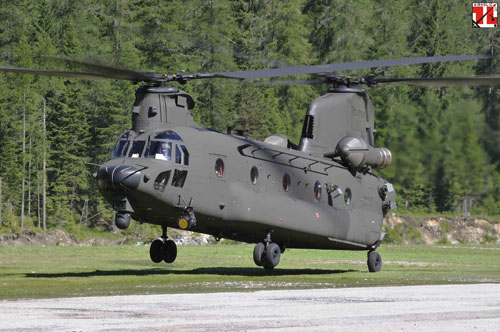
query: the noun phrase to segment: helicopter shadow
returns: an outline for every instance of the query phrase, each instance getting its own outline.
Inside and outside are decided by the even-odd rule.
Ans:
[[[137,276],[160,275],[208,275],[231,276],[263,277],[270,276],[285,276],[308,275],[325,275],[332,274],[332,275],[359,271],[355,270],[340,270],[318,269],[278,269],[267,271],[261,268],[244,268],[222,267],[212,267],[208,268],[198,268],[190,270],[169,270],[157,268],[138,270],[129,269],[123,270],[98,270],[86,272],[73,272],[51,273],[27,273],[24,277],[31,278],[59,278],[109,276]]]

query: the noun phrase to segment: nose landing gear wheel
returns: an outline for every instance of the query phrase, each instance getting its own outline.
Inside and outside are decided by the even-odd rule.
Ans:
[[[160,238],[156,239],[151,243],[150,248],[150,256],[151,260],[155,263],[160,263],[163,259],[162,253],[162,249],[164,244],[164,240]]]
[[[167,240],[162,248],[162,256],[163,260],[167,263],[171,263],[175,261],[177,254],[177,250],[175,242],[171,240]]]
[[[381,255],[376,252],[373,251],[368,253],[368,259],[367,261],[369,272],[378,272],[381,270],[382,262]]]
[[[167,227],[162,225],[162,235],[160,238],[156,239],[151,243],[150,250],[150,256],[151,260],[155,263],[159,263],[163,260],[167,263],[171,263],[175,261],[177,254],[177,250],[175,242],[171,240],[167,240]]]

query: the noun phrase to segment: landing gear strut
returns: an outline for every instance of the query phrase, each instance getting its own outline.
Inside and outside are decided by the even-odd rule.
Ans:
[[[257,243],[254,249],[253,255],[254,261],[257,266],[263,266],[267,270],[271,270],[279,264],[281,252],[282,251],[279,245],[275,243],[271,242],[271,230],[267,235],[264,241]]]
[[[150,250],[150,256],[151,260],[155,263],[159,263],[164,260],[167,263],[171,263],[175,261],[177,254],[177,250],[175,242],[167,239],[167,227],[162,225],[162,235],[160,238],[156,239],[151,243]]]

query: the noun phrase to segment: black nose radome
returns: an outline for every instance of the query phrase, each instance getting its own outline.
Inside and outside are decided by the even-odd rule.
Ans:
[[[109,166],[101,167],[98,173],[97,178],[98,185],[101,190],[116,191],[120,192],[132,189],[136,189],[139,185],[140,181],[140,171],[135,168],[131,166],[123,165],[118,165],[116,166]]]

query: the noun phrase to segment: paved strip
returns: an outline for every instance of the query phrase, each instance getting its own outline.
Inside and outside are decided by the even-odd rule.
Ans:
[[[264,331],[271,330],[294,331],[458,331],[500,331],[500,284],[475,284],[471,285],[414,286],[329,289],[263,291],[193,294],[180,294],[92,297],[7,301],[0,301],[0,331],[238,331]]]

